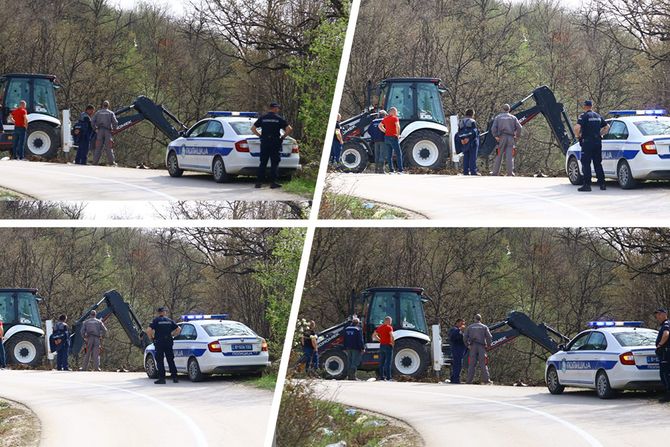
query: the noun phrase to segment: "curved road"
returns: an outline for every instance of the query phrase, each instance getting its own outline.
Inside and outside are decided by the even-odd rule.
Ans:
[[[200,447],[211,446],[259,446],[263,445],[273,393],[235,383],[228,377],[215,377],[200,383],[190,383],[186,377],[177,384],[156,385],[142,373],[30,371],[26,370],[0,370],[0,396],[24,403],[34,411],[42,422],[41,447],[60,447],[68,445],[94,445],[98,447],[172,445]]]
[[[484,446],[603,447],[656,445],[661,439],[667,439],[667,421],[670,416],[670,406],[657,403],[656,399],[639,393],[625,393],[615,400],[599,400],[593,392],[569,389],[563,395],[553,396],[545,388],[500,386],[460,385],[396,382],[355,382],[317,381],[317,392],[323,392],[324,398],[331,398],[344,404],[381,413],[403,420],[411,425],[420,433],[428,447],[450,445]]]
[[[570,226],[666,226],[670,218],[670,207],[660,205],[670,203],[670,182],[644,184],[634,190],[623,190],[614,182],[609,182],[607,191],[601,191],[596,187],[591,193],[581,193],[565,178],[494,177],[490,176],[406,175],[352,174],[338,173],[329,175],[327,182],[332,193],[349,195],[410,210],[431,219],[438,219],[448,226],[488,226],[493,221],[496,226],[538,226],[547,227]]]
[[[260,189],[254,189],[254,179],[239,179],[229,183],[217,184],[210,175],[195,173],[186,173],[180,178],[171,178],[166,170],[112,167],[9,160],[0,160],[0,187],[15,191],[39,200],[52,201],[82,201],[105,200],[178,201],[185,200],[212,201],[259,201],[304,200],[303,198],[278,190],[271,190],[268,185]]]

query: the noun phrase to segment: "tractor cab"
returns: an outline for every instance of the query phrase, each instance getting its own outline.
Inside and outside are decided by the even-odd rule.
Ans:
[[[369,343],[373,342],[372,335],[376,328],[382,324],[386,315],[391,317],[394,331],[410,331],[429,335],[423,306],[428,300],[423,293],[423,289],[417,288],[372,288],[364,291],[361,298],[364,304],[362,317],[365,342]]]
[[[377,98],[376,102],[377,108],[381,108],[387,111],[393,107],[397,108],[402,130],[408,124],[415,121],[430,121],[445,125],[445,116],[441,100],[441,94],[447,91],[439,79],[431,78],[390,78],[382,81],[377,88]]]
[[[43,338],[44,334],[41,324],[39,309],[39,301],[41,301],[36,289],[18,288],[2,288],[0,292],[0,320],[3,324],[4,334],[3,340],[8,358],[8,362],[30,366],[35,366],[41,363],[45,350]]]

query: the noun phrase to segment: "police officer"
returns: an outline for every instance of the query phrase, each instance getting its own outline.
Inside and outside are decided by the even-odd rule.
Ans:
[[[294,130],[283,117],[279,115],[280,107],[278,103],[274,102],[269,105],[269,112],[259,118],[252,127],[252,132],[261,138],[261,146],[260,163],[255,187],[260,189],[265,179],[265,171],[269,160],[271,164],[271,188],[275,189],[282,186],[277,183],[278,177],[278,169],[280,161],[283,140]],[[281,133],[282,129],[284,133],[282,137]],[[262,130],[261,134],[258,129]]]
[[[91,310],[89,314],[89,318],[85,320],[80,331],[80,335],[83,337],[86,343],[86,352],[84,357],[83,364],[80,370],[88,370],[89,361],[92,359],[96,371],[100,371],[100,358],[101,338],[107,334],[107,329],[103,322],[97,318],[97,314],[95,310]]]
[[[660,326],[656,342],[656,351],[660,364],[660,378],[665,390],[665,395],[659,400],[662,402],[670,402],[670,322],[668,319],[668,312],[666,308],[659,308],[653,313]]]
[[[164,359],[167,360],[173,382],[178,384],[177,370],[174,362],[173,343],[173,337],[180,335],[181,329],[172,319],[167,317],[167,307],[159,307],[157,310],[158,316],[152,322],[146,332],[151,339],[153,339],[155,349],[156,361],[156,365],[158,372],[158,379],[153,383],[158,384],[166,384],[165,377],[166,375],[164,363]]]
[[[581,146],[581,160],[584,185],[577,190],[583,192],[591,191],[592,174],[591,169],[591,162],[593,164],[599,186],[602,191],[606,189],[604,173],[602,165],[602,135],[606,134],[609,129],[609,126],[602,116],[592,110],[593,104],[591,100],[586,100],[583,104],[584,113],[579,116],[575,129],[576,134]]]
[[[463,333],[465,326],[465,320],[459,318],[456,321],[454,326],[449,330],[448,335],[451,344],[452,360],[450,383],[455,384],[460,384],[460,378],[463,358],[466,352],[466,347],[464,342]]]
[[[58,317],[58,322],[54,326],[54,334],[62,335],[62,340],[56,348],[57,356],[57,370],[62,371],[69,371],[68,361],[69,341],[70,336],[68,323],[66,323],[67,319],[67,315],[63,314]]]
[[[365,349],[365,345],[359,319],[354,316],[350,325],[344,330],[344,341],[343,346],[346,352],[348,361],[348,369],[347,378],[350,380],[359,380],[356,376],[357,369],[360,364],[362,355]]]
[[[384,174],[384,162],[388,159],[385,142],[385,136],[379,127],[383,119],[387,116],[387,112],[384,110],[379,110],[377,118],[373,120],[368,128],[368,133],[371,138],[371,143],[373,144],[375,165],[375,173]],[[389,160],[389,170],[392,170],[392,167]]]
[[[96,133],[95,149],[93,159],[93,164],[97,166],[104,150],[106,156],[108,165],[113,166],[117,166],[112,147],[113,140],[112,135],[112,130],[118,126],[118,122],[114,112],[109,109],[110,105],[109,101],[104,101],[101,109],[96,112],[92,118],[92,125]]]
[[[76,153],[75,164],[86,165],[91,142],[95,136],[93,129],[92,120],[91,118],[95,111],[95,107],[89,103],[84,112],[81,113],[76,129],[78,132],[76,136],[77,151]]]
[[[498,176],[501,170],[503,154],[505,156],[505,162],[508,176],[514,176],[514,149],[516,141],[519,138],[522,128],[521,124],[515,116],[510,113],[511,108],[509,104],[504,104],[502,108],[502,112],[494,118],[491,129],[491,133],[498,143],[498,151],[494,163],[492,175]]]
[[[463,174],[475,176],[478,175],[477,164],[477,158],[480,142],[479,131],[474,117],[475,113],[473,109],[467,109],[465,113],[465,118],[461,119],[458,126],[458,132],[456,144],[459,145],[460,149],[463,154]]]
[[[471,384],[474,378],[476,368],[479,366],[481,373],[481,382],[485,384],[492,384],[489,373],[488,367],[486,364],[486,347],[490,348],[492,341],[492,336],[488,327],[481,323],[481,315],[477,314],[474,318],[476,322],[467,327],[463,335],[463,340],[469,351],[468,360],[467,384]]]

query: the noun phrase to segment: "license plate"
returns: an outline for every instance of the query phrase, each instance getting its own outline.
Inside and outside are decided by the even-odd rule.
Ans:
[[[232,351],[249,351],[253,350],[253,345],[251,344],[233,344],[232,347]]]
[[[659,362],[658,357],[656,356],[647,356],[646,359],[647,363],[650,364],[658,364]]]

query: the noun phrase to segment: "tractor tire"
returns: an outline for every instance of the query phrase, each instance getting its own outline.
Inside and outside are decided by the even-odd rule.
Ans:
[[[357,142],[346,142],[342,150],[340,167],[341,171],[349,173],[359,173],[364,172],[368,165],[370,160],[370,155],[367,148],[363,143]]]
[[[216,183],[223,183],[228,182],[232,179],[227,173],[223,159],[218,155],[214,160],[212,166],[213,177]]]
[[[172,150],[168,155],[166,165],[168,172],[171,177],[181,177],[185,171],[183,169],[179,168],[177,154]]]
[[[449,153],[447,144],[440,135],[435,132],[427,130],[420,130],[411,134],[402,142],[403,160],[403,164],[409,167],[427,168],[437,170],[445,167],[448,151]]]
[[[410,339],[402,339],[395,343],[393,359],[393,370],[394,374],[415,378],[420,378],[426,375],[430,363],[429,354],[424,344],[416,340]]]
[[[53,126],[40,121],[33,123],[29,123],[26,138],[26,156],[37,156],[48,160],[56,157],[60,143],[60,137],[57,129]]]
[[[344,352],[336,350],[331,350],[320,356],[320,365],[325,375],[325,379],[339,380],[343,379],[347,376],[348,362],[347,356]]]
[[[583,185],[583,177],[581,173],[580,166],[575,156],[570,156],[567,164],[566,173],[572,185]]]
[[[547,386],[550,393],[555,395],[562,394],[566,386],[561,385],[559,380],[558,375],[556,368],[552,366],[547,372],[546,381]]]
[[[200,382],[204,380],[204,375],[201,371],[197,359],[192,358],[188,360],[187,367],[188,377],[191,382]]]
[[[156,362],[153,356],[154,355],[148,355],[145,361],[145,371],[149,379],[156,379],[158,378],[158,374]]]
[[[626,160],[622,160],[618,163],[617,170],[617,179],[619,184],[622,189],[634,189],[637,185],[637,181],[633,177],[632,172],[630,166]]]
[[[8,358],[8,363],[32,367],[36,367],[42,364],[45,353],[45,348],[42,338],[32,333],[19,333],[11,337],[5,344],[6,351]]]

